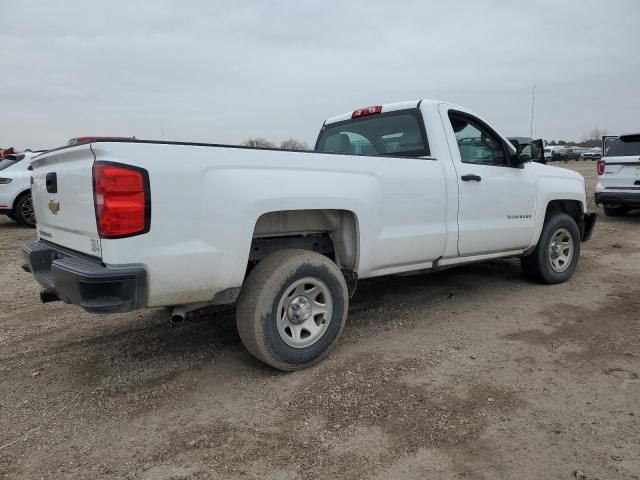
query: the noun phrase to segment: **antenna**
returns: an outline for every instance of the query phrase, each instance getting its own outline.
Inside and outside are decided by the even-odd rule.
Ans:
[[[533,131],[534,115],[535,95],[535,84],[533,85],[532,94],[531,112],[530,131],[530,137],[533,138]]]

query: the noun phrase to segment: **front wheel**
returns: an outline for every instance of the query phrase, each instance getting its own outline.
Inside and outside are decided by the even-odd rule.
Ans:
[[[36,219],[32,199],[31,193],[27,193],[20,197],[16,203],[14,212],[16,217],[17,221],[24,226],[30,228],[35,228],[36,224]]]
[[[580,233],[575,220],[570,216],[564,213],[555,213],[546,220],[537,246],[531,254],[521,258],[521,265],[526,276],[541,283],[552,284],[564,282],[570,278],[576,269],[580,253]]]
[[[241,339],[248,351],[256,358],[277,369],[289,371],[305,368],[322,360],[334,346],[345,325],[348,308],[348,291],[344,277],[335,263],[325,256],[305,250],[287,249],[275,253],[260,262],[249,275],[242,289],[238,302],[236,323]]]

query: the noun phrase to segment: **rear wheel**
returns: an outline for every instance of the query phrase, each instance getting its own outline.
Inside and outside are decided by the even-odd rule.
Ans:
[[[7,217],[12,220],[17,222],[18,221],[16,216],[13,214],[7,214]]]
[[[625,215],[628,211],[626,208],[622,207],[612,207],[604,206],[603,208],[606,216],[614,217],[619,216]]]
[[[35,228],[36,224],[36,220],[35,215],[31,194],[27,193],[22,196],[17,200],[14,211],[15,212],[16,220],[21,224],[26,227]]]
[[[563,282],[569,279],[576,269],[580,253],[580,233],[574,218],[564,213],[554,213],[546,220],[536,249],[529,255],[521,258],[521,264],[526,276],[533,280],[543,283],[550,284]]]
[[[276,252],[260,262],[250,274],[245,283],[238,301],[236,324],[243,344],[254,357],[277,369],[289,371],[305,368],[322,360],[334,346],[345,325],[348,307],[348,292],[345,280],[337,265],[327,257],[310,251],[289,249]]]

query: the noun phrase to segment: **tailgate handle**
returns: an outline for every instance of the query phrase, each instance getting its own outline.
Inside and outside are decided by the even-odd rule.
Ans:
[[[46,175],[46,189],[48,193],[57,193],[57,176],[55,172],[51,172]]]

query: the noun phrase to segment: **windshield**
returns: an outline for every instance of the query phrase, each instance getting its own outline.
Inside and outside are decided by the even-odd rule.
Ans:
[[[372,115],[336,123],[324,127],[320,134],[315,148],[316,152],[369,155],[414,156],[429,156],[428,148],[419,119],[419,113],[417,109],[412,109]]]
[[[636,156],[640,155],[640,135],[632,135],[628,136],[623,136],[614,141],[607,150],[605,155],[608,157],[621,156]]]

